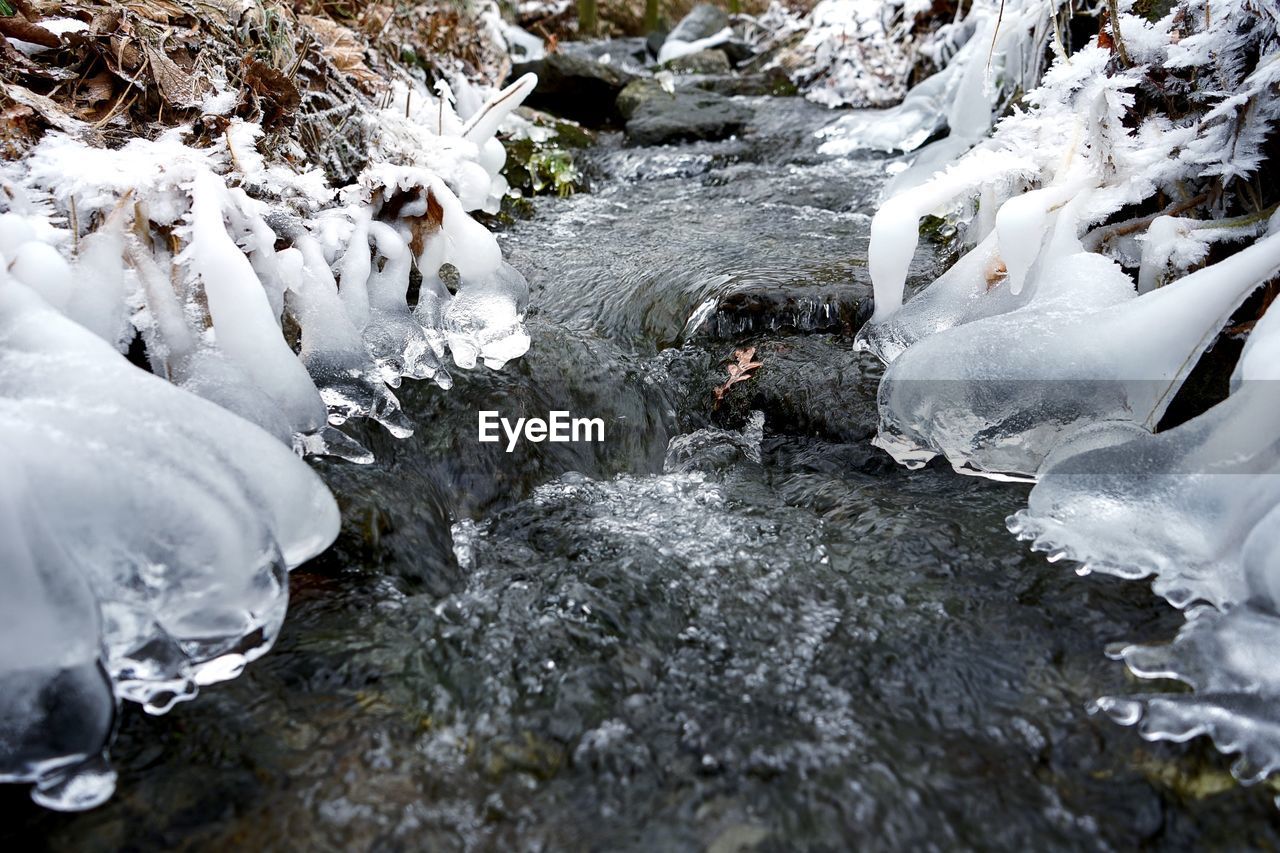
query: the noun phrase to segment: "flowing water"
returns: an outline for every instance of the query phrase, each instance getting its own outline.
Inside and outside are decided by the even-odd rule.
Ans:
[[[276,649],[234,682],[215,686],[161,719],[126,708],[113,755],[122,775],[117,796],[103,808],[71,817],[38,811],[16,789],[2,792],[6,849],[577,849],[696,850],[1213,847],[1280,846],[1271,789],[1235,787],[1222,760],[1203,745],[1154,745],[1084,710],[1093,697],[1127,690],[1122,668],[1102,655],[1107,643],[1170,637],[1181,620],[1139,584],[1076,576],[1027,553],[1004,529],[1004,517],[1025,502],[1025,488],[973,480],[934,466],[908,473],[870,446],[878,366],[850,348],[869,291],[865,241],[885,163],[817,156],[812,134],[830,115],[799,100],[755,99],[756,120],[741,140],[641,150],[607,139],[588,155],[593,193],[539,201],[534,215],[502,233],[505,252],[533,283],[532,352],[502,372],[459,373],[453,391],[406,384],[400,396],[420,430],[405,442],[365,429],[376,465],[322,467],[344,507],[344,536],[328,555],[292,575],[290,616]],[[514,418],[561,409],[606,421],[603,444],[478,444],[475,413],[486,408]],[[713,402],[735,348],[756,347],[757,376]],[[925,256],[915,272],[918,284],[940,262]]]

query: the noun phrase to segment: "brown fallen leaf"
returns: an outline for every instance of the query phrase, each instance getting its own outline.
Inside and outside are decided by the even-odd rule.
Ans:
[[[58,104],[50,98],[39,94],[17,84],[7,84],[0,79],[0,94],[18,104],[29,108],[39,115],[41,119],[51,126],[73,135],[84,133],[90,129],[90,125],[70,115]]]
[[[138,16],[157,23],[166,25],[185,16],[190,15],[188,11],[183,9],[181,5],[165,0],[145,0],[145,2],[131,2],[124,5],[128,11]]]
[[[985,270],[986,290],[989,292],[999,285],[1007,276],[1007,267],[1004,261],[998,257],[995,257]]]
[[[292,124],[296,112],[301,103],[301,95],[293,80],[282,71],[250,56],[243,61],[244,83],[258,99],[264,128],[271,130]]]
[[[1099,48],[1113,52],[1115,51],[1115,41],[1110,31],[1110,24],[1108,11],[1105,7],[1099,10],[1098,21],[1098,29],[1097,39]]]
[[[39,135],[39,121],[35,110],[25,105],[16,104],[5,108],[0,108],[0,159],[15,159],[36,143]]]
[[[21,15],[0,16],[0,36],[5,36],[49,48],[57,48],[61,46],[61,41],[58,36],[36,23],[31,22]]]
[[[747,381],[753,377],[752,370],[763,366],[762,362],[754,361],[756,350],[754,346],[746,349],[735,350],[734,355],[736,362],[728,365],[726,369],[729,377],[722,385],[717,387],[714,391],[716,408],[721,403],[729,390],[735,384]]]
[[[153,78],[161,95],[167,103],[176,108],[192,108],[201,105],[206,88],[213,88],[206,83],[203,87],[196,77],[186,72],[161,49],[145,42],[143,46]]]
[[[115,87],[116,77],[105,70],[95,75],[79,81],[73,90],[73,99],[78,103],[91,106],[113,100],[116,94]]]
[[[329,19],[310,15],[300,15],[298,20],[314,33],[321,46],[321,52],[337,69],[353,78],[360,87],[369,88],[381,83],[381,78],[366,65],[364,46],[355,32]]]

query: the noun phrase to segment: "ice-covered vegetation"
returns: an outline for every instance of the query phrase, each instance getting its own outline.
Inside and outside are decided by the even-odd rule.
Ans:
[[[792,79],[804,89],[806,98],[828,106],[883,107],[894,104],[902,99],[916,58],[913,24],[922,4],[913,0],[897,0],[888,3],[877,0],[821,0],[804,21],[788,22],[792,27],[806,27],[800,42],[781,61],[788,65]],[[776,8],[770,11],[781,20],[787,19],[782,10]]]
[[[1280,117],[1280,7],[1266,0],[1182,0],[1162,14],[1139,14],[1131,2],[1100,3],[1085,41],[1080,10],[1052,0],[978,1],[969,13],[933,35],[942,70],[909,91],[901,105],[874,117],[859,114],[836,122],[827,132],[827,151],[879,148],[906,152],[872,224],[869,265],[875,289],[875,313],[857,341],[888,364],[879,393],[879,445],[910,467],[941,455],[962,473],[1035,481],[1028,508],[1009,520],[1013,531],[1053,558],[1133,579],[1154,575],[1153,587],[1189,617],[1177,640],[1165,647],[1128,647],[1120,656],[1141,677],[1181,679],[1195,693],[1100,700],[1098,707],[1153,739],[1183,740],[1207,733],[1223,751],[1240,754],[1236,775],[1249,782],[1280,768],[1280,690],[1269,652],[1280,639],[1280,569],[1276,549],[1280,507],[1280,317],[1269,306],[1280,270],[1280,217],[1275,214],[1274,124]],[[924,217],[943,216],[961,223],[960,258],[944,275],[904,301],[908,269]],[[1246,339],[1227,394],[1197,396],[1184,385],[1217,340]],[[1182,423],[1166,427],[1170,405],[1183,396]]]
[[[43,27],[34,12],[25,31],[51,46],[0,39],[4,52],[31,55],[77,49],[56,34],[74,32],[104,39],[122,64],[141,54],[164,99],[181,83],[185,108],[140,127],[114,109],[93,126],[24,84],[59,74],[56,63],[6,66],[0,89],[39,130],[18,141],[22,156],[0,164],[0,542],[10,593],[1,605],[6,651],[0,658],[0,781],[33,781],[35,800],[57,809],[85,809],[110,795],[115,779],[104,757],[119,699],[162,714],[204,685],[233,677],[274,642],[288,602],[286,571],[324,550],[338,533],[338,507],[301,455],[331,455],[366,463],[371,454],[339,428],[351,418],[371,417],[401,438],[414,430],[393,393],[405,377],[451,386],[449,366],[500,368],[530,347],[523,325],[528,287],[470,211],[495,211],[508,186],[500,174],[506,154],[495,134],[537,81],[529,74],[500,91],[457,74],[429,89],[424,75],[391,65],[381,77],[368,68],[354,33],[317,17],[304,30],[320,56],[298,56],[376,92],[367,98],[351,87],[342,121],[358,129],[366,146],[352,182],[336,182],[353,158],[263,139],[286,105],[271,101],[293,82],[258,71],[271,85],[239,80],[207,57],[187,71],[148,37],[146,6]],[[194,17],[205,34],[228,40],[255,24],[248,16],[222,32],[209,18]],[[150,10],[173,24],[173,8]]]

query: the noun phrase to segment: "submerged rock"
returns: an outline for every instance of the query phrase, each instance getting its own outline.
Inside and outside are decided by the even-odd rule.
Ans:
[[[871,297],[862,286],[789,285],[742,289],[729,292],[713,302],[709,302],[692,318],[686,332],[686,338],[733,339],[749,334],[766,332],[829,333],[853,335],[870,315]]]
[[[463,577],[454,554],[450,526],[451,499],[439,483],[439,474],[428,466],[406,464],[401,460],[378,460],[367,466],[321,462],[316,467],[338,498],[342,521],[340,536],[332,548],[308,566],[308,570],[321,575],[360,572],[372,577],[388,575],[432,594],[444,594],[458,585]],[[424,439],[416,435],[407,439],[405,450],[411,452]],[[375,442],[380,436],[371,427],[362,433],[362,438]]]
[[[642,79],[631,82],[617,97],[617,110],[626,120],[626,136],[629,143],[636,145],[658,145],[678,141],[723,139],[742,132],[754,112],[748,107],[711,92],[696,90],[677,90],[669,93],[655,80]]]
[[[712,423],[736,429],[749,422],[751,412],[762,412],[767,430],[772,435],[816,436],[826,440],[857,445],[858,469],[884,470],[891,467],[890,461],[869,443],[878,422],[873,397],[882,369],[872,356],[852,351],[847,341],[835,336],[817,334],[756,338],[738,345],[724,344],[708,351],[704,362],[687,366],[701,390],[685,402],[683,414],[691,427],[702,424],[704,415]],[[748,380],[729,387],[717,403],[711,389],[722,385],[728,377],[726,367],[743,348],[754,348],[753,360],[761,365]]]

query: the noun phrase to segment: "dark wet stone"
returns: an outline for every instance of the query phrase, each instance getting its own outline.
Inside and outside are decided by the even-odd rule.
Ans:
[[[796,94],[796,87],[782,68],[774,68],[766,71],[749,73],[738,72],[720,75],[702,75],[689,78],[683,82],[693,86],[727,96],[788,96]]]
[[[659,97],[674,98],[674,94],[664,90],[658,81],[650,79],[640,79],[630,83],[617,94],[615,104],[618,114],[624,119],[629,119],[643,103]]]
[[[636,74],[623,68],[617,60],[602,64],[592,50],[581,50],[566,46],[542,59],[512,66],[512,78],[531,72],[538,74],[538,86],[526,101],[528,106],[550,112],[595,127],[611,123],[617,119],[614,102],[619,92],[636,78]]]
[[[668,32],[662,28],[649,33],[645,40],[647,51],[649,57],[655,59],[660,51],[668,36]]]
[[[740,133],[751,119],[752,109],[711,92],[683,89],[667,93],[656,80],[642,79],[630,83],[618,96],[617,109],[626,120],[625,132],[628,142],[634,145],[660,145],[673,142],[697,140],[718,140]]]
[[[889,457],[869,446],[878,422],[875,393],[883,367],[872,355],[853,352],[850,338],[817,334],[780,337],[759,337],[709,347],[704,372],[700,378],[700,394],[686,401],[688,422],[699,423],[698,410],[711,422],[738,429],[753,410],[764,412],[766,430],[773,434],[818,436],[831,441],[861,443],[867,451],[863,458],[885,463],[879,468],[891,468]],[[754,361],[761,363],[749,380],[731,385],[718,403],[712,390],[728,379],[727,366],[735,361],[735,351],[755,347]]]
[[[720,50],[724,51],[732,65],[737,66],[749,61],[757,55],[756,47],[739,39],[732,39],[718,46]]]
[[[729,25],[728,15],[720,7],[709,4],[698,4],[672,29],[667,39],[691,42],[714,35]]]
[[[336,573],[348,572],[353,568],[377,574],[386,574],[439,593],[453,587],[461,577],[452,547],[451,529],[453,502],[437,480],[438,473],[427,466],[404,464],[402,458],[411,459],[413,450],[422,451],[423,431],[392,446],[395,452],[388,452],[386,437],[377,427],[351,425],[346,428],[367,446],[376,445],[382,452],[372,465],[355,465],[338,460],[321,459],[315,465],[337,498],[343,519],[339,537],[333,546],[309,566],[310,571]]]
[[[865,286],[817,286],[792,285],[784,287],[765,287],[736,290],[721,297],[706,319],[687,337],[732,340],[754,334],[783,332],[802,333],[836,333],[852,337],[869,316],[870,294]]]
[[[666,63],[664,67],[676,73],[693,74],[728,74],[731,69],[730,61],[725,51],[715,48],[709,48],[679,57]]]

